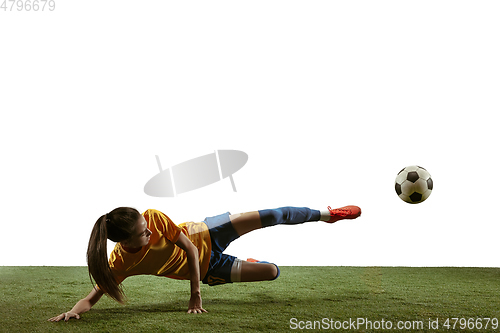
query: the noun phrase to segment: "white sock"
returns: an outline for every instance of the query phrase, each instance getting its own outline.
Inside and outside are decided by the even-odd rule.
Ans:
[[[236,258],[232,266],[230,275],[231,277],[231,282],[241,282],[241,272],[242,260],[237,258]]]
[[[330,220],[331,217],[330,214],[329,210],[320,210],[320,221],[326,221]]]

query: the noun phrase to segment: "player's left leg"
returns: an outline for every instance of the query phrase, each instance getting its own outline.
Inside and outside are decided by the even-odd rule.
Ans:
[[[354,206],[346,206],[338,209],[332,209],[329,206],[327,211],[314,210],[306,207],[283,207],[275,209],[270,209],[262,210],[239,214],[234,214],[229,216],[232,225],[238,236],[240,236],[254,230],[266,227],[282,224],[299,224],[312,221],[323,221],[332,223],[342,219],[353,219],[358,217],[361,213],[360,207]]]
[[[258,211],[253,211],[251,212],[241,213],[237,214],[233,214],[229,216],[232,225],[239,237],[251,231],[262,228],[262,225],[259,213]]]
[[[321,212],[318,210],[313,210],[306,207],[282,207],[275,209],[269,209],[239,214],[230,215],[230,220],[233,227],[238,234],[240,236],[254,230],[266,227],[282,224],[299,224],[311,221],[319,221],[321,217]]]

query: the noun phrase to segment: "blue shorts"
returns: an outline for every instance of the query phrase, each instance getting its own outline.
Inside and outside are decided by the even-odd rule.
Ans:
[[[208,227],[210,235],[212,250],[208,270],[202,282],[211,286],[220,284],[231,283],[231,269],[236,258],[236,257],[228,255],[223,253],[230,243],[239,237],[232,224],[229,217],[231,213],[227,212],[227,213],[212,217],[208,217],[203,221]]]

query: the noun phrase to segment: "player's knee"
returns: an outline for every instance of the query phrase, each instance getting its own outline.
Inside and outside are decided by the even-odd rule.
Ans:
[[[273,264],[269,264],[267,265],[266,274],[266,280],[272,281],[278,278],[280,274],[280,271],[277,265]]]

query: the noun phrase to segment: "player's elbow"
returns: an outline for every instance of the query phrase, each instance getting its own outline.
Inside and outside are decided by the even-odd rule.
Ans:
[[[198,260],[199,255],[198,254],[198,249],[194,244],[190,243],[191,244],[187,246],[185,252],[186,250],[186,252],[188,259],[192,259],[191,258]]]

